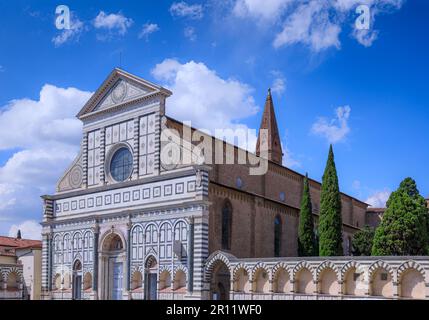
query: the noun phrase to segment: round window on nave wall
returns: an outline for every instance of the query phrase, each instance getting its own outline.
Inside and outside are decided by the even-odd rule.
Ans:
[[[130,176],[132,171],[133,163],[132,155],[129,149],[125,147],[122,147],[116,151],[112,157],[110,164],[110,175],[115,181],[120,182],[127,180]]]

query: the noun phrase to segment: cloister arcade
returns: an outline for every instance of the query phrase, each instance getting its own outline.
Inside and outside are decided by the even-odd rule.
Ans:
[[[205,267],[205,281],[210,285],[209,299],[237,299],[251,300],[265,299],[281,300],[322,299],[429,299],[429,260],[425,257],[328,257],[288,258],[239,259],[225,252],[217,251],[208,258]]]

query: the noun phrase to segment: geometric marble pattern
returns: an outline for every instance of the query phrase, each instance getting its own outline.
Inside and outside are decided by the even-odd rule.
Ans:
[[[88,195],[77,196],[64,199],[56,200],[54,206],[56,216],[63,216],[69,214],[84,213],[116,208],[137,206],[138,205],[147,204],[160,200],[156,198],[161,198],[165,201],[178,200],[182,200],[194,197],[196,192],[195,183],[195,176],[187,176],[168,180],[155,182],[113,190],[97,192],[92,193]]]

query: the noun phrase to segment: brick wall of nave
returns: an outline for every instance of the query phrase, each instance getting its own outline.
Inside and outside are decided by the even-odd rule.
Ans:
[[[246,192],[220,185],[212,182],[209,189],[210,212],[209,221],[209,254],[217,250],[224,250],[240,258],[249,257],[259,258],[275,256],[274,226],[276,217],[280,217],[281,221],[281,230],[280,249],[279,256],[298,256],[298,238],[299,210],[295,208],[289,207],[278,202],[271,201]],[[232,209],[232,225],[230,246],[230,250],[225,250],[222,246],[222,211],[226,202],[230,202]],[[352,236],[359,229],[344,225],[343,232],[343,248],[345,256],[350,254]],[[317,216],[315,216],[315,224],[317,225]]]
[[[285,203],[287,205],[295,208],[299,208],[302,194],[303,184],[303,176],[289,169],[270,163],[268,172],[264,175],[260,176],[255,176],[249,175],[249,166],[236,164],[224,165],[212,165],[212,169],[209,174],[209,179],[222,185],[229,186],[233,188],[237,188],[237,178],[240,178],[242,184],[240,189],[247,192],[253,193],[272,200]],[[343,223],[352,226],[360,228],[365,225],[366,207],[364,203],[342,193],[342,215]],[[314,180],[310,180],[310,189],[313,207],[313,211],[318,214],[320,207],[320,184]]]

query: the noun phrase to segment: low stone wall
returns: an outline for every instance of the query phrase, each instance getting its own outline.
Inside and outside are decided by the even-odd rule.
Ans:
[[[403,257],[308,257],[304,258],[296,257],[250,259],[239,259],[225,252],[219,251],[212,254],[207,260],[205,267],[205,279],[208,291],[207,299],[222,296],[222,292],[227,291],[227,298],[238,300],[321,300],[370,299],[429,299],[429,257],[425,256]]]

